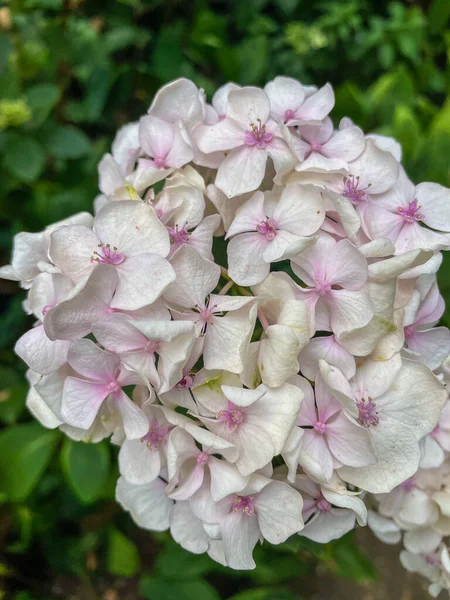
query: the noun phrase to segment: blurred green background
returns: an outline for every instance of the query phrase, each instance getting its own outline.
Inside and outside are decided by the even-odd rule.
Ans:
[[[279,74],[294,76],[306,84],[332,82],[336,92],[335,119],[348,115],[366,130],[392,135],[402,143],[406,169],[414,181],[432,180],[449,186],[450,126],[450,0],[390,2],[379,0],[158,0],[13,0],[0,6],[0,264],[8,263],[13,235],[21,230],[36,231],[79,210],[90,210],[97,188],[97,164],[120,126],[143,115],[160,85],[180,76],[191,78],[210,95],[224,81],[260,85]],[[57,431],[48,431],[32,421],[25,408],[25,369],[12,351],[13,342],[32,324],[20,306],[25,296],[15,283],[0,280],[0,599],[29,600],[67,599],[234,600],[283,600],[318,597],[319,581],[330,581],[334,593],[323,598],[365,597],[376,588],[376,569],[352,535],[322,548],[299,538],[274,549],[266,544],[256,551],[258,567],[253,573],[234,574],[213,564],[207,557],[189,555],[172,543],[168,534],[151,535],[138,530],[114,502],[117,450],[106,441],[96,445],[73,443]],[[442,267],[440,280],[444,295],[450,297],[450,262]],[[339,577],[360,581],[363,587],[349,587]],[[389,569],[401,570],[395,557]]]

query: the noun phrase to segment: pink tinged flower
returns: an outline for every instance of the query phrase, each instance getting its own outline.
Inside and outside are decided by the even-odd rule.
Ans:
[[[334,469],[343,465],[363,466],[373,464],[375,460],[369,434],[352,419],[348,419],[343,413],[340,405],[323,382],[322,378],[319,374],[316,379],[315,395],[310,385],[305,379],[298,378],[298,384],[304,392],[304,399],[296,425],[304,427],[304,432],[299,459],[301,465],[316,478],[323,481],[330,481]]]
[[[119,467],[121,475],[130,483],[138,485],[149,483],[157,478],[166,461],[165,457],[168,439],[170,432],[173,428],[165,418],[161,410],[156,407],[152,407],[147,409],[149,420],[149,428],[146,434],[140,439],[124,440],[119,453]]]
[[[269,211],[262,192],[257,192],[237,210],[236,215],[227,232],[227,238],[232,237],[228,247],[229,273],[231,278],[240,285],[254,285],[264,280],[270,272],[270,264],[296,255],[315,242],[315,238],[309,237],[318,230],[325,216],[323,202],[319,191],[314,186],[303,186],[295,183],[286,187],[274,209]]]
[[[364,151],[355,159],[348,163],[348,172],[340,182],[331,184],[333,190],[350,200],[362,217],[370,202],[378,202],[381,194],[393,187],[397,179],[400,165],[391,153],[380,149],[373,140],[367,139]],[[343,132],[348,130],[343,128]]]
[[[192,322],[144,319],[134,320],[128,315],[121,313],[113,313],[95,322],[93,326],[93,332],[96,339],[108,350],[117,353],[123,362],[149,382],[160,392],[168,391],[182,378],[183,368],[190,355],[194,341],[194,328]],[[159,359],[156,366],[156,355]]]
[[[214,125],[199,127],[196,133],[196,141],[201,152],[208,154],[222,151],[226,153],[226,157],[220,164],[216,178],[215,185],[229,198],[257,189],[264,178],[268,156],[272,157],[277,175],[276,180],[291,170],[295,162],[294,156],[282,138],[275,122],[269,118],[270,106],[269,99],[262,89],[250,87],[229,91],[226,117]]]
[[[109,264],[116,268],[119,277],[116,291],[111,304],[112,308],[135,310],[155,301],[174,278],[173,269],[163,257],[169,253],[170,247],[169,236],[166,229],[156,216],[153,209],[140,202],[132,201],[111,202],[103,208],[96,217],[94,223],[94,231],[82,226],[60,228],[51,235],[50,255],[55,265],[75,283],[79,283],[90,274],[97,264]]]
[[[180,168],[191,161],[193,157],[193,152],[189,136],[182,122],[169,123],[155,116],[148,116],[141,118],[139,126],[139,139],[143,154],[149,158],[139,158],[137,170],[127,178],[137,190],[142,190],[165,178],[175,169]]]
[[[301,139],[292,133],[290,140],[292,148],[300,162],[296,166],[296,171],[303,172],[316,172],[345,173],[349,168],[348,163],[358,158],[364,150],[366,143],[363,132],[356,126],[341,128],[335,132],[331,119],[327,118],[319,125],[302,125],[298,129]]]
[[[441,410],[446,398],[446,392],[442,385],[427,367],[421,363],[400,358],[399,354],[395,354],[391,359],[383,361],[368,359],[358,368],[355,378],[349,383],[337,367],[332,367],[321,361],[320,368],[323,378],[348,415],[362,424],[370,436],[377,460],[376,464],[363,467],[343,467],[338,470],[339,475],[346,481],[374,493],[383,493],[388,492],[411,476],[416,472],[420,459],[419,440],[431,432],[438,421]]]
[[[347,240],[336,241],[326,234],[322,234],[314,246],[305,250],[290,262],[295,273],[306,284],[306,288],[298,289],[297,296],[305,301],[311,308],[311,314],[316,316],[319,321],[329,321],[338,341],[344,333],[360,328],[369,323],[373,315],[373,306],[366,285],[368,274],[367,262],[364,256]],[[312,330],[317,329],[312,322]]]
[[[27,364],[34,371],[44,375],[55,371],[66,362],[70,341],[53,341],[48,337],[41,322],[20,337],[15,346],[15,351]],[[60,274],[52,274],[42,273],[34,279],[29,295],[29,304],[36,317],[41,321],[44,317],[58,302],[63,300],[71,293],[72,285],[69,279]]]
[[[293,78],[279,76],[265,86],[264,90],[269,97],[271,109],[271,115],[275,120],[284,122],[289,126],[301,125],[309,122],[313,124],[319,125],[321,121],[327,117],[334,105],[334,94],[331,85],[327,84],[318,90],[307,93],[307,88]]]
[[[158,477],[149,483],[138,485],[128,482],[124,477],[120,477],[117,482],[116,489],[116,499],[125,511],[129,512],[134,522],[141,528],[153,531],[164,531],[168,529],[170,524],[170,519],[174,502],[165,493],[165,482]]]
[[[422,296],[417,307],[419,292],[415,292],[406,308],[404,326],[405,342],[407,349],[403,353],[409,358],[419,360],[434,370],[438,369],[450,353],[450,332],[447,327],[432,327],[441,318],[445,308],[444,301],[435,281],[428,289],[424,286],[420,286],[420,278],[418,284]]]
[[[319,370],[319,362],[321,358],[329,364],[338,367],[344,374],[349,379],[354,376],[356,369],[356,365],[354,356],[338,343],[334,335],[313,338],[300,353],[298,358],[300,370],[305,377],[311,381],[315,380],[317,374]]]
[[[112,265],[98,264],[93,270],[87,279],[83,280],[74,288],[70,298],[58,304],[44,314],[44,327],[49,339],[79,339],[91,333],[93,323],[98,319],[112,312],[111,304],[118,282],[118,272]]]
[[[125,434],[128,439],[136,439],[145,435],[149,427],[148,419],[139,407],[123,392],[122,388],[129,385],[142,383],[142,379],[130,371],[125,370],[121,365],[120,360],[116,355],[101,349],[89,340],[80,340],[72,343],[68,356],[69,365],[79,374],[86,379],[69,376],[66,380],[64,387],[61,414],[65,422],[72,426],[87,430],[92,425],[104,401],[108,398],[109,404],[113,406],[123,423]]]
[[[155,96],[148,112],[150,116],[155,117],[168,123],[175,123],[182,121],[190,133],[203,119],[203,105],[200,91],[193,82],[185,78],[180,78],[167,84],[160,89]]]
[[[300,491],[304,499],[303,506],[303,517],[305,521],[305,527],[298,534],[319,543],[327,543],[334,539],[338,539],[354,528],[356,519],[361,526],[367,523],[367,511],[363,502],[354,492],[349,492],[339,479],[335,478],[329,486],[320,486],[309,479],[304,475],[298,475],[293,486]]]
[[[185,244],[172,256],[171,263],[176,273],[176,280],[165,292],[164,297],[169,306],[185,319],[193,320],[198,331],[204,335],[204,364],[207,369],[223,369],[235,373],[243,372],[248,348],[256,319],[256,300],[252,297],[242,297],[220,296],[211,293],[218,283],[220,276],[220,267],[203,258],[196,250]]]
[[[242,476],[232,463],[237,457],[237,450],[234,445],[226,440],[215,435],[190,421],[175,429],[170,436],[167,452],[167,462],[169,482],[166,492],[176,501],[188,499],[194,495],[206,479],[209,483],[212,499],[217,502],[232,493],[238,492],[248,484],[248,477]],[[225,459],[220,459],[215,455],[222,455]],[[201,443],[201,448],[196,445]]]
[[[205,258],[212,261],[213,260],[212,247],[214,233],[220,224],[220,215],[209,215],[203,219],[197,227],[191,231],[186,223],[181,229],[177,224],[174,228],[168,227],[171,245],[169,256],[170,257],[182,246],[186,244],[194,248]]]
[[[209,493],[207,486],[203,486],[191,500],[191,507],[194,513],[210,527],[214,525],[218,526],[223,543],[225,562],[231,568],[240,570],[256,568],[252,555],[253,550],[258,540],[262,538],[274,544],[279,544],[303,528],[302,509],[302,496],[286,483],[268,479],[262,476],[251,478],[245,489],[238,493],[229,495],[218,503],[214,503]]]
[[[449,247],[450,242],[450,191],[441,185],[433,183],[422,183],[415,187],[408,179],[403,168],[401,168],[396,184],[378,198],[363,219],[363,224],[366,232],[372,239],[376,237],[387,237],[394,242],[397,254],[418,248],[436,250]]]
[[[12,264],[0,268],[0,278],[9,279],[15,281],[21,281],[22,286],[27,289],[31,286],[32,280],[44,271],[51,273],[56,273],[60,271],[50,264],[48,254],[50,239],[52,232],[63,226],[74,225],[81,225],[87,227],[92,227],[93,216],[88,213],[82,212],[48,226],[43,232],[35,233],[21,232],[14,236],[12,260]]]
[[[245,476],[250,474],[266,465],[274,456],[280,453],[296,420],[303,396],[302,391],[297,387],[289,384],[285,384],[278,388],[268,388],[262,384],[255,390],[251,390],[226,386],[222,386],[223,397],[222,406],[215,414],[215,418],[207,417],[201,417],[202,421],[210,431],[234,444],[239,451],[239,456],[235,463],[241,474]],[[216,400],[211,399],[210,405],[206,392],[202,397],[201,404],[213,414],[217,407]]]

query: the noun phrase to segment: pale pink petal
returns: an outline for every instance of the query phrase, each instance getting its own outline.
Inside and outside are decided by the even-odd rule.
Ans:
[[[258,518],[258,522],[261,533],[266,540],[273,544],[278,544],[284,542],[287,538],[303,529],[303,519],[302,514],[303,500],[300,494],[289,485],[283,482],[273,481],[260,491],[255,500],[255,505]]]
[[[110,392],[106,384],[100,383],[94,383],[76,378],[72,377],[67,377],[64,387],[61,409],[61,415],[64,421],[70,425],[83,429],[89,429],[93,423],[103,402]]]
[[[131,200],[113,202],[104,207],[95,218],[94,229],[103,244],[110,244],[111,248],[116,247],[120,253],[128,257],[149,253],[155,253],[165,257],[170,251],[170,239],[166,228],[157,217],[153,208],[144,203]]]
[[[351,421],[342,413],[327,424],[326,433],[328,445],[332,453],[342,464],[357,467],[361,467],[375,463],[376,459],[372,449],[371,440],[368,431],[364,428]]]
[[[221,164],[217,173],[215,184],[227,197],[231,198],[257,189],[261,183],[265,175],[267,159],[267,149],[246,145],[231,151]]]
[[[259,539],[260,535],[256,514],[248,515],[242,512],[231,512],[220,524],[225,553],[225,558],[227,565],[233,569],[240,570],[254,569],[256,565],[253,559],[252,554],[254,548]]]
[[[226,118],[211,126],[200,126],[195,132],[195,139],[200,150],[207,154],[214,152],[220,152],[229,151],[244,145],[245,141],[245,129],[241,124],[230,118]]]
[[[170,283],[175,280],[175,273],[170,263],[159,255],[150,253],[126,258],[123,262],[116,267],[119,274],[119,280],[115,295],[111,303],[111,307],[126,310],[135,310],[151,304],[161,296]]]
[[[94,259],[94,252],[98,250],[99,241],[95,233],[86,227],[74,225],[59,228],[51,234],[49,254],[54,264],[75,283],[81,280],[84,276],[89,275],[92,270],[97,263]]]
[[[415,196],[420,206],[420,211],[423,215],[423,222],[434,229],[441,231],[450,232],[450,190],[442,185],[435,183],[429,183],[425,182],[417,184]]]
[[[149,483],[158,477],[161,466],[160,454],[158,449],[149,449],[145,440],[135,439],[133,440],[125,440],[120,449],[118,457],[120,473],[126,478],[128,482],[138,485]]]
[[[148,432],[149,426],[148,418],[142,410],[133,402],[129,398],[121,389],[113,394],[111,398],[118,410],[122,419],[126,437],[130,440],[134,440],[143,437]]]
[[[120,364],[120,360],[115,354],[103,350],[89,339],[84,339],[73,342],[68,353],[68,361],[71,367],[78,373],[83,376],[99,382],[109,383],[114,380]]]
[[[43,324],[33,328],[20,337],[14,348],[15,352],[25,361],[30,368],[39,373],[44,375],[53,372],[63,365],[67,360],[67,356],[70,344],[70,341],[51,341],[45,333]]]

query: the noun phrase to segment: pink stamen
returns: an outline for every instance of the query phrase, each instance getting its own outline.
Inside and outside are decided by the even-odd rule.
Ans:
[[[410,478],[400,484],[399,487],[404,490],[409,492],[410,491],[415,488],[415,481],[413,477]]]
[[[148,448],[153,451],[158,449],[167,443],[167,440],[170,429],[170,426],[160,426],[156,419],[153,419],[150,424],[150,428],[146,435],[141,440],[146,443]]]
[[[267,240],[272,240],[276,237],[277,233],[276,224],[268,216],[265,221],[262,221],[257,224],[256,228],[259,233],[265,236]]]
[[[99,251],[95,250],[92,255],[90,261],[95,262],[116,265],[121,264],[125,259],[125,255],[118,251],[116,247],[111,248],[110,244],[105,244],[98,244]]]
[[[318,141],[313,141],[311,144],[311,151],[315,152],[319,152],[320,153],[322,149],[322,147],[321,143],[317,142]]]
[[[294,110],[288,109],[285,111],[284,120],[285,122],[290,120],[294,118],[295,114]]]
[[[423,219],[423,215],[419,211],[421,207],[415,199],[405,207],[399,206],[396,211],[403,217],[406,222],[413,223],[417,221],[421,221]]]
[[[319,421],[314,424],[314,430],[318,433],[322,435],[324,435],[326,432],[326,424],[322,422]]]
[[[255,511],[253,501],[253,496],[249,495],[250,496],[242,496],[236,495],[233,505],[233,512],[242,512],[248,515],[253,515]]]
[[[368,200],[368,193],[366,190],[371,187],[370,183],[364,188],[359,189],[360,179],[359,175],[355,177],[352,175],[347,176],[349,177],[344,177],[344,189],[342,195],[350,200],[353,204],[357,204]]]
[[[178,225],[176,224],[175,229],[171,228],[168,228],[171,244],[174,244],[177,248],[181,246],[187,242],[190,238],[190,234],[184,226],[182,229],[178,229]]]
[[[369,396],[368,399],[362,398],[356,402],[359,413],[358,421],[361,425],[365,427],[374,426],[378,425],[379,421],[378,414],[376,410],[376,405],[373,401]]]
[[[197,456],[196,463],[200,465],[204,465],[208,462],[209,458],[209,455],[204,452],[202,452]]]
[[[155,166],[159,169],[164,169],[168,168],[165,162],[165,157],[154,157],[153,160]]]
[[[432,566],[437,566],[441,564],[441,561],[439,555],[435,552],[429,552],[431,553],[424,554],[423,557],[428,564]]]
[[[227,424],[228,432],[233,433],[244,420],[244,413],[237,407],[232,402],[228,402],[228,410],[224,410],[217,413],[216,417],[219,421]]]
[[[191,375],[187,374],[176,384],[176,388],[181,389],[188,389],[192,387],[194,380],[195,374]]]
[[[272,140],[274,134],[270,133],[266,133],[266,125],[261,123],[261,119],[257,119],[257,125],[251,123],[252,130],[245,131],[245,143],[250,146],[255,146],[260,149],[264,149],[268,143]]]
[[[54,307],[51,305],[47,305],[43,307],[42,311],[42,315],[44,316]]]
[[[331,509],[331,505],[321,494],[316,500],[316,505],[317,509],[321,512],[329,512]]]

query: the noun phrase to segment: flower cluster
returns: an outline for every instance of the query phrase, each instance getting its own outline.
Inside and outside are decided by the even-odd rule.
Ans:
[[[18,281],[29,292],[24,309],[36,319],[35,326],[18,340],[15,351],[29,366],[28,408],[45,427],[59,428],[73,439],[95,443],[107,437],[120,448],[116,499],[142,528],[159,531],[170,529],[173,538],[192,553],[207,553],[215,560],[234,569],[254,569],[253,550],[258,540],[279,544],[295,533],[325,543],[368,521],[367,504],[380,501],[379,512],[370,512],[375,529],[408,529],[407,565],[419,565],[440,585],[450,587],[447,550],[435,553],[443,535],[449,534],[446,480],[450,488],[450,446],[445,362],[450,352],[450,331],[436,325],[445,309],[435,281],[443,250],[450,248],[450,190],[431,182],[412,185],[401,165],[401,148],[393,138],[365,134],[347,118],[337,128],[329,116],[335,99],[329,83],[320,89],[280,76],[261,89],[228,83],[214,94],[211,105],[193,82],[181,78],[161,88],[142,120],[122,127],[99,166],[99,195],[95,200],[95,217],[83,212],[39,232],[17,234],[11,264],[1,269],[0,276]]]

